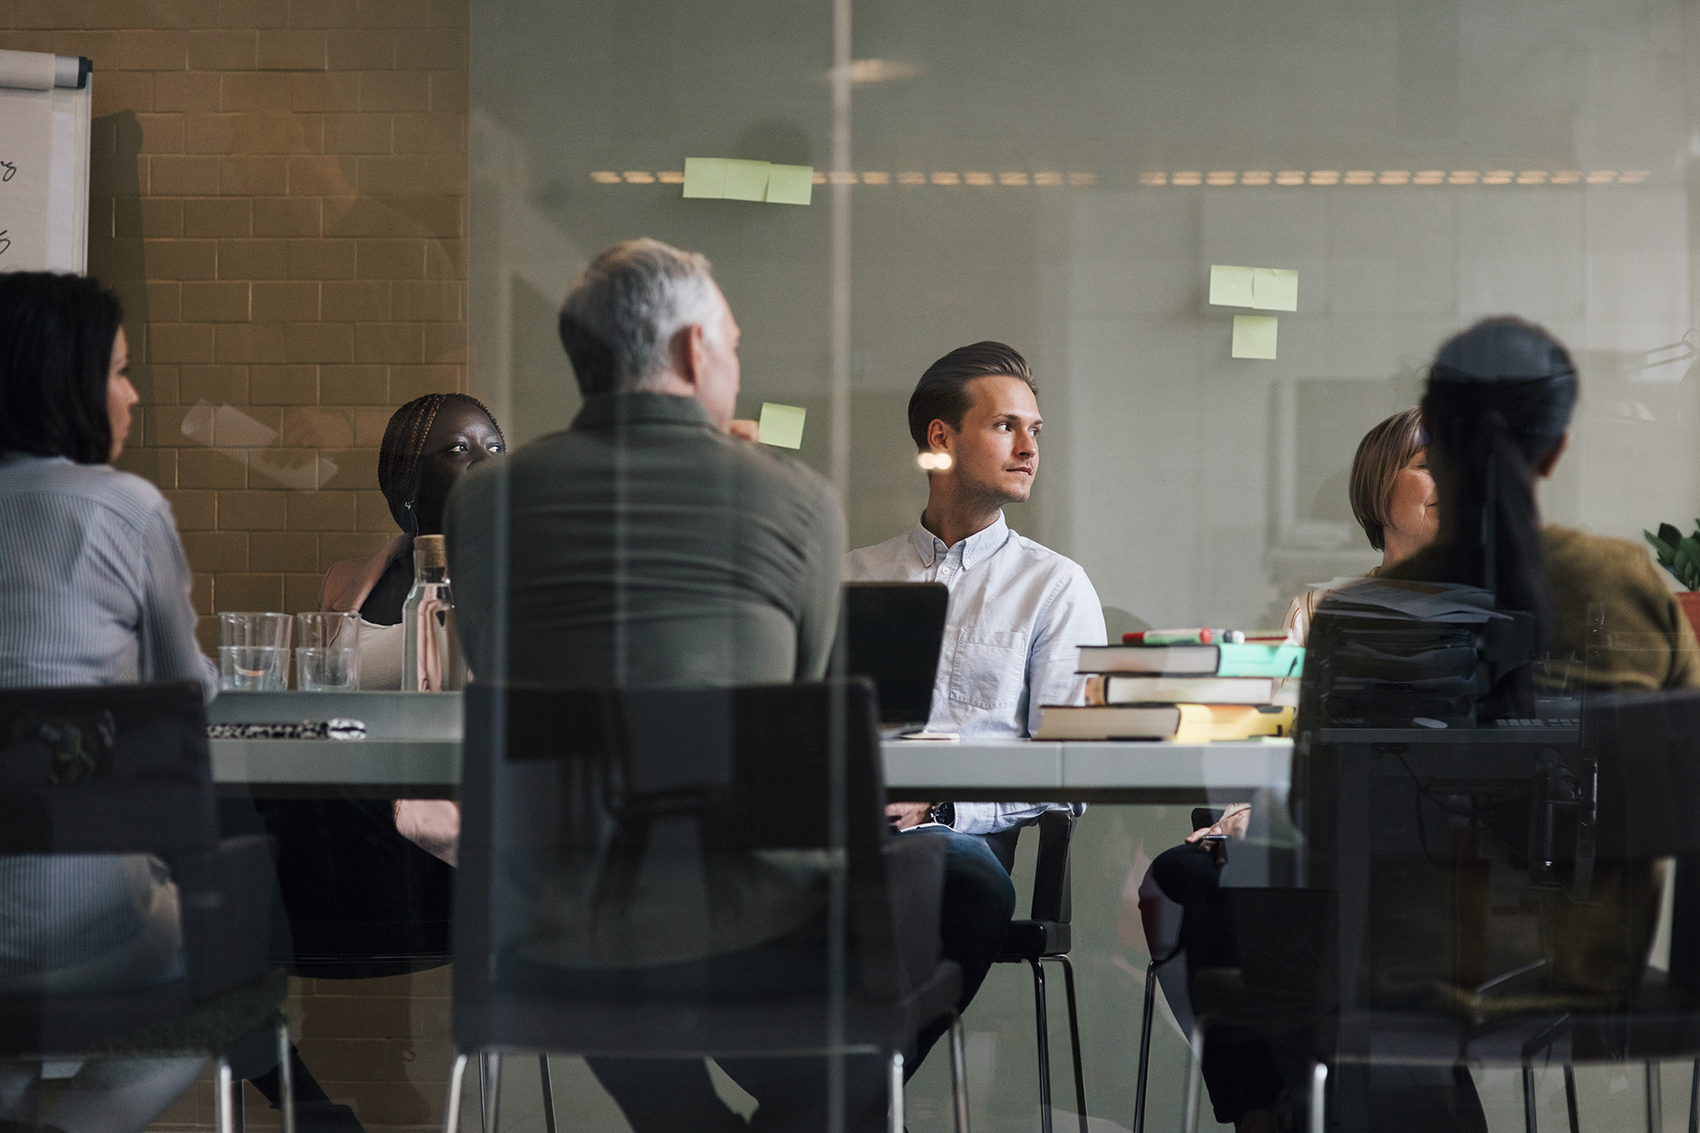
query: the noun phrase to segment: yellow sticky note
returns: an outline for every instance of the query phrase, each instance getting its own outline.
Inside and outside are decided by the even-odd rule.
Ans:
[[[771,167],[769,162],[737,159],[726,159],[727,170],[724,196],[728,199],[760,202],[765,200]]]
[[[802,441],[806,412],[804,408],[763,402],[759,424],[759,441],[765,444],[799,450]]]
[[[1211,265],[1209,304],[1249,307],[1254,306],[1254,269],[1249,267],[1221,265]]]
[[[1251,306],[1257,309],[1297,312],[1298,271],[1289,269],[1255,268],[1253,272],[1252,297]]]
[[[773,164],[770,168],[766,191],[766,200],[770,203],[809,205],[811,201],[813,182],[813,170],[811,166]]]
[[[682,196],[688,198],[720,199],[726,197],[727,160],[719,158],[687,158],[685,162],[685,177]]]
[[[1278,318],[1271,316],[1235,315],[1234,320],[1231,357],[1235,358],[1272,360],[1276,358]]]

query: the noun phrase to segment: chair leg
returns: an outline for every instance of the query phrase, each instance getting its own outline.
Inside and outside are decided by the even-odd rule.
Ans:
[[[481,1056],[481,1094],[483,1126],[485,1133],[497,1133],[498,1129],[501,1079],[501,1054],[496,1051],[486,1051]]]
[[[296,1133],[296,1119],[290,1039],[287,1020],[281,1020],[277,1028],[279,1068],[280,1110],[283,1133]]]
[[[544,1116],[545,1133],[556,1133],[556,1124],[552,1084],[552,1077],[547,1052],[540,1052],[538,1056]]]
[[[1530,1064],[1524,1063],[1521,1068],[1521,1079],[1525,1129],[1527,1133],[1537,1133],[1537,1119],[1533,1069]]]
[[[1088,1133],[1087,1105],[1086,1104],[1074,975],[1070,959],[1065,954],[1049,958],[1061,964],[1065,979],[1065,990],[1069,1022],[1078,1120],[1081,1133]]]
[[[890,1057],[888,1072],[888,1133],[904,1133],[905,1110],[904,1101],[904,1055],[900,1052],[893,1052]]]
[[[1051,1086],[1048,1038],[1048,1014],[1044,974],[1040,962],[1035,959],[1029,959],[1034,981],[1040,1108],[1040,1123],[1041,1133],[1053,1133]]]
[[[1327,1065],[1319,1062],[1313,1066],[1310,1096],[1310,1113],[1309,1117],[1310,1133],[1326,1133],[1326,1088],[1329,1071]]]
[[[1196,1020],[1192,1032],[1186,1074],[1185,1107],[1183,1113],[1182,1133],[1197,1133],[1202,1077],[1201,1063],[1204,1040],[1204,1024],[1202,1020]]]
[[[1580,1133],[1577,1095],[1573,1065],[1567,1061],[1564,1065],[1564,1075],[1569,1133]],[[1696,1083],[1700,1085],[1700,1063],[1697,1063],[1696,1074]]]
[[[228,1060],[221,1056],[217,1063],[215,1079],[215,1108],[216,1122],[219,1133],[234,1133],[234,1085],[232,1073]]]
[[[952,1017],[950,1033],[952,1080],[955,1126],[955,1133],[970,1133],[970,1121],[966,1067],[964,1029],[960,1014]]]
[[[445,1133],[459,1133],[460,1114],[462,1102],[462,1092],[468,1057],[465,1053],[459,1053],[452,1067],[445,1110]]]
[[[1646,1117],[1648,1133],[1662,1133],[1662,1104],[1660,1070],[1660,1064],[1650,1061],[1645,1064],[1646,1100]]]
[[[1690,1109],[1688,1123],[1688,1133],[1700,1133],[1700,1059],[1696,1059],[1694,1063],[1691,1078],[1690,1099]],[[1577,1133],[1573,1124],[1572,1133]]]
[[[1131,1133],[1144,1133],[1144,1128],[1150,1052],[1154,1014],[1157,960],[1153,959],[1148,963],[1144,991],[1139,1052],[1137,1068],[1135,1110]]]

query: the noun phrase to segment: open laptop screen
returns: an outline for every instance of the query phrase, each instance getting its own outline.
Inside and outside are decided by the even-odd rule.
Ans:
[[[881,725],[922,725],[928,720],[948,605],[948,590],[943,583],[855,582],[844,584],[842,642],[845,648],[845,673],[870,677],[877,687]]]

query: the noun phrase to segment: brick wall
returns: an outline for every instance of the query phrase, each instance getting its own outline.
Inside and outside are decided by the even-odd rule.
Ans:
[[[87,55],[95,66],[89,271],[117,287],[124,300],[142,412],[121,466],[154,480],[171,499],[193,570],[204,645],[214,645],[217,631],[204,615],[237,609],[311,610],[323,570],[336,560],[372,552],[396,532],[376,485],[376,451],[391,409],[421,393],[465,389],[466,0],[0,0],[0,48]]]

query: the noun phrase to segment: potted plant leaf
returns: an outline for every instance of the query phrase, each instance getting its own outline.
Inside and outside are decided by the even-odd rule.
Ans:
[[[1696,533],[1685,537],[1673,524],[1661,524],[1657,534],[1644,531],[1645,537],[1655,550],[1659,564],[1671,574],[1686,590],[1675,595],[1692,625],[1700,627],[1700,519],[1696,519]]]

